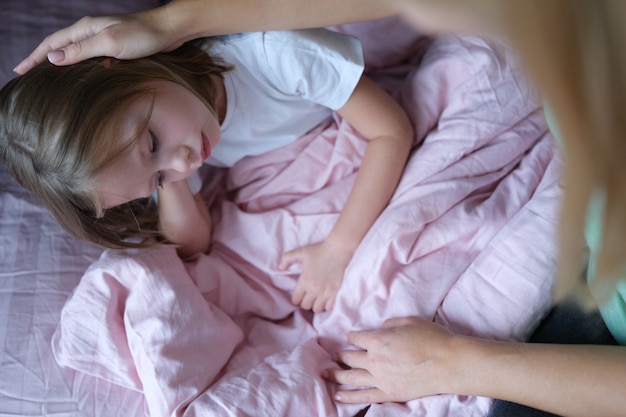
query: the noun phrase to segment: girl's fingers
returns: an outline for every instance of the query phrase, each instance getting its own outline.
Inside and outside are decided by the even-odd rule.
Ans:
[[[303,309],[307,310],[311,310],[313,307],[315,303],[316,299],[314,295],[313,295],[309,292],[305,292],[301,302],[298,305]]]
[[[278,266],[280,270],[284,270],[290,267],[294,263],[300,263],[303,261],[302,256],[302,252],[301,247],[284,253],[282,256]]]
[[[324,308],[324,310],[329,311],[330,311],[333,309],[335,301],[335,296],[331,297],[326,301]]]
[[[316,298],[312,307],[313,312],[316,313],[320,313],[324,311],[325,309],[326,301],[323,297],[320,297]]]
[[[300,306],[302,303],[306,293],[298,284],[292,294],[291,300],[294,305]]]

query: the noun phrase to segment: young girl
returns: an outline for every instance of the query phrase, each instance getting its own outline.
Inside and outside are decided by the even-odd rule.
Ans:
[[[623,346],[626,342],[626,183],[623,168],[626,151],[626,123],[623,115],[626,96],[626,2],[619,0],[536,0],[516,1],[396,0],[292,0],[285,2],[202,0],[175,0],[161,7],[136,14],[86,18],[49,36],[15,70],[21,73],[47,57],[61,66],[103,53],[128,58],[171,47],[200,34],[220,34],[228,31],[329,25],[362,19],[367,20],[395,13],[396,2],[420,27],[443,32],[474,32],[506,35],[518,51],[541,93],[549,100],[560,128],[565,154],[565,182],[570,184],[563,205],[559,283],[563,293],[579,276],[581,239],[586,229],[591,251],[590,283],[606,327]],[[327,376],[332,380],[364,388],[339,391],[342,402],[400,401],[440,393],[472,394],[500,398],[566,415],[624,415],[624,387],[626,383],[626,348],[602,345],[605,341],[595,340],[596,345],[571,345],[570,328],[577,334],[590,328],[579,320],[590,312],[580,311],[564,320],[561,308],[547,323],[559,327],[551,344],[497,343],[455,335],[432,323],[415,319],[389,320],[382,329],[348,334],[348,339],[363,350],[352,350],[338,353],[339,360],[355,369],[330,369]],[[497,402],[489,416],[545,415],[534,409],[499,407]],[[599,326],[589,333],[590,340],[601,332]]]
[[[204,203],[192,193],[186,180],[205,162],[228,167],[245,156],[260,154],[290,143],[323,121],[335,110],[369,141],[353,188],[335,226],[324,241],[285,253],[279,263],[282,269],[297,261],[304,266],[291,299],[297,305],[318,312],[331,309],[345,270],[358,244],[389,200],[399,180],[412,143],[412,127],[399,105],[373,82],[361,76],[363,67],[360,45],[357,39],[321,29],[238,34],[197,44],[187,44],[173,52],[130,61],[101,58],[63,68],[44,64],[7,84],[0,93],[0,156],[16,179],[45,203],[63,227],[74,235],[108,247],[150,246],[156,236],[176,245],[182,258],[209,249],[212,222]],[[156,190],[158,194],[158,214],[150,195]]]

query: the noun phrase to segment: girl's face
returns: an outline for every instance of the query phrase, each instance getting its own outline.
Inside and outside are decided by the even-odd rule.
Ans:
[[[202,165],[205,159],[210,156],[212,148],[217,145],[220,139],[220,123],[203,102],[189,90],[175,83],[167,81],[152,81],[146,84],[153,92],[153,96],[147,95],[133,102],[121,119],[121,141],[131,141],[138,137],[136,146],[131,146],[129,152],[111,166],[99,180],[98,196],[105,209],[136,199],[151,196],[158,186],[186,179]],[[152,105],[152,111],[146,124],[146,118]]]

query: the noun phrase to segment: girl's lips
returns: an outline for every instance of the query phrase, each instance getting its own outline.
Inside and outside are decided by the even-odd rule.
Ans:
[[[202,133],[202,147],[201,151],[203,161],[210,157],[211,153],[211,147],[210,143],[208,139],[204,133]]]

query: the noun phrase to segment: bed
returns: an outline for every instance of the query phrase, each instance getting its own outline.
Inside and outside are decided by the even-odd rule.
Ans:
[[[492,401],[486,398],[448,395],[427,397],[401,404],[342,405],[331,400],[335,387],[319,377],[324,368],[334,366],[332,354],[347,347],[344,334],[349,330],[378,328],[387,318],[415,315],[440,323],[458,333],[500,340],[523,341],[547,311],[557,255],[554,235],[562,191],[559,183],[560,157],[545,122],[540,101],[508,47],[478,38],[445,36],[429,39],[395,18],[332,28],[362,38],[368,74],[392,93],[407,111],[416,128],[415,147],[391,202],[364,239],[349,266],[333,312],[315,314],[295,308],[289,300],[299,268],[281,271],[276,267],[282,252],[323,238],[333,224],[347,196],[366,143],[338,115],[289,146],[260,156],[245,158],[230,169],[203,168],[203,192],[217,227],[211,252],[183,263],[169,247],[140,251],[109,251],[73,239],[0,167],[0,416],[325,416],[484,416]],[[87,14],[108,14],[157,6],[155,1],[8,1],[2,7],[1,85],[12,77],[11,68],[45,35]]]

